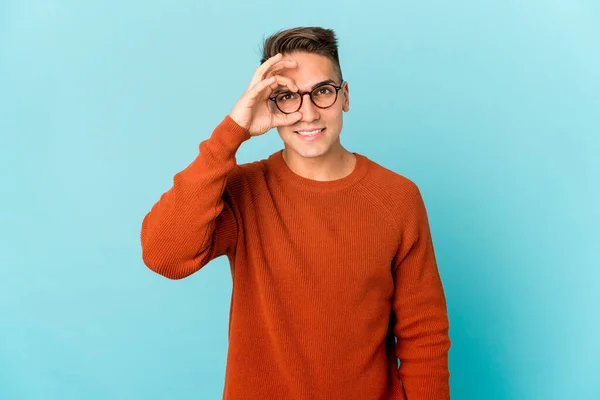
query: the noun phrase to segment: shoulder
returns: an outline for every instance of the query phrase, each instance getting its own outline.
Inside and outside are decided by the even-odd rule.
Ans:
[[[401,227],[406,220],[424,211],[424,204],[420,189],[416,182],[401,173],[395,171],[367,158],[369,165],[368,171],[361,183],[361,191],[375,203],[386,209],[394,218]]]
[[[391,198],[399,200],[410,198],[420,197],[420,191],[418,185],[410,178],[400,173],[390,169],[368,158],[367,159],[369,166],[368,171],[363,182],[363,186],[365,190],[375,190],[377,194],[383,198]]]
[[[231,193],[235,193],[240,194],[248,191],[252,188],[257,188],[261,186],[261,182],[266,182],[264,160],[260,160],[236,165],[232,171],[228,174],[227,179],[226,190]]]

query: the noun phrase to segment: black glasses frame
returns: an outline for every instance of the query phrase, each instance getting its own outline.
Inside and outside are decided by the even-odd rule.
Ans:
[[[291,114],[298,111],[302,107],[304,95],[308,94],[310,98],[312,103],[317,107],[321,109],[326,109],[332,107],[337,101],[338,93],[342,88],[345,80],[341,80],[340,86],[337,86],[332,83],[324,83],[307,92],[288,92],[291,93],[295,93],[300,95],[300,102],[298,108],[294,111],[286,112],[282,110],[279,107],[276,101],[277,96],[283,93],[278,93],[278,94],[269,98],[275,105],[279,111],[285,114]],[[323,87],[324,86],[333,86],[336,90],[335,94],[335,98],[331,105],[326,107],[322,107],[316,104],[313,98],[313,92]]]

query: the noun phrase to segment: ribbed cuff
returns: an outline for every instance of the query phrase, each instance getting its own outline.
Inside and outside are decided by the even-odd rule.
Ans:
[[[226,158],[233,157],[243,142],[251,138],[248,130],[238,124],[228,115],[227,115],[220,124],[216,127],[211,136],[210,139],[214,144],[214,149],[217,153]]]

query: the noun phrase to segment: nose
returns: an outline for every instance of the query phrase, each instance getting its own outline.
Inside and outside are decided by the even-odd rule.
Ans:
[[[303,98],[302,105],[299,111],[301,112],[302,116],[302,121],[307,122],[311,122],[319,119],[320,117],[319,110],[313,103],[310,97],[310,93],[305,93],[301,95]],[[307,100],[304,96],[309,96]]]

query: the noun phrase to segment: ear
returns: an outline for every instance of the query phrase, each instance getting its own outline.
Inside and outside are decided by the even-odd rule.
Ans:
[[[344,112],[348,112],[349,110],[349,87],[347,82],[345,80],[343,88],[341,90],[343,94],[343,108],[342,108]]]

